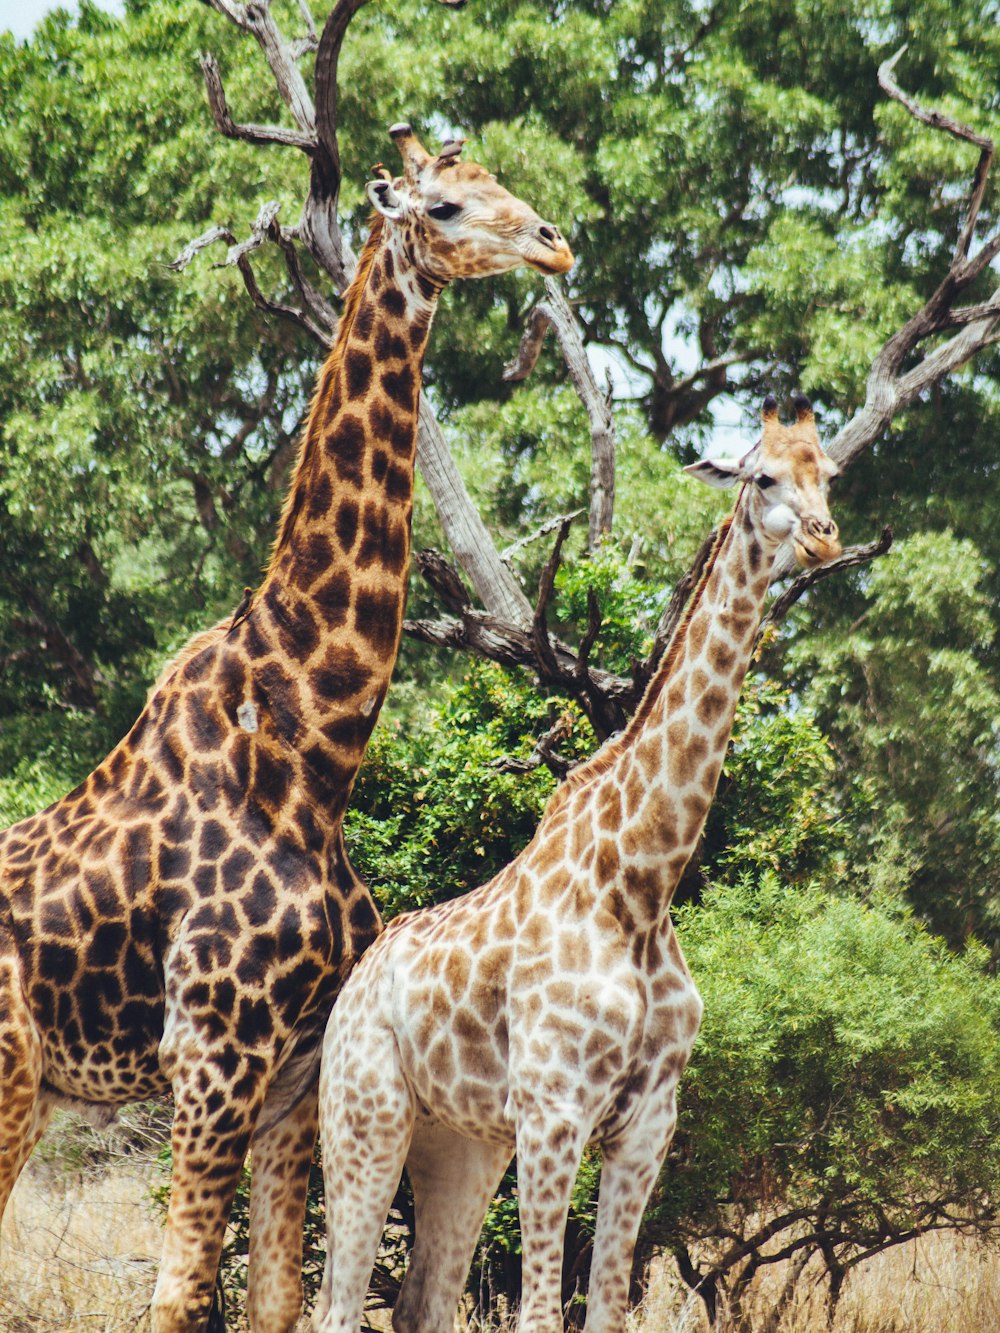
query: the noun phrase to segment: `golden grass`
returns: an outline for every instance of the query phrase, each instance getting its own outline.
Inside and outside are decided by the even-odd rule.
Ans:
[[[150,1201],[150,1188],[163,1182],[161,1171],[151,1156],[121,1157],[108,1168],[69,1170],[57,1160],[46,1163],[43,1156],[26,1170],[11,1199],[0,1242],[0,1333],[83,1330],[87,1333],[145,1333],[161,1238],[162,1219]],[[847,1280],[832,1333],[992,1333],[1000,1328],[1000,1256],[958,1236],[931,1236],[873,1259]],[[624,1333],[710,1333],[700,1302],[686,1291],[668,1260],[655,1262],[643,1306],[629,1314]],[[772,1333],[827,1333],[823,1288],[808,1268],[796,1287],[795,1298]],[[776,1270],[762,1275],[747,1301],[752,1333],[762,1333],[786,1275]],[[713,1333],[736,1333],[734,1323],[723,1313]],[[228,1319],[231,1330],[246,1328],[240,1313],[233,1311]],[[299,1330],[309,1329],[305,1315]]]
[[[34,1333],[38,1330],[85,1330],[89,1333],[122,1333],[149,1328],[147,1311],[155,1280],[162,1228],[150,1202],[149,1191],[157,1176],[154,1164],[141,1162],[117,1165],[110,1172],[67,1175],[45,1165],[29,1165],[16,1186],[5,1217],[0,1242],[0,1328],[5,1333]]]
[[[826,1321],[825,1286],[817,1281],[817,1270],[808,1267],[798,1283],[795,1296],[772,1333],[993,1333],[1000,1328],[1000,1255],[960,1236],[938,1234],[889,1251],[867,1262],[847,1279],[831,1330]],[[689,1294],[669,1261],[654,1263],[644,1304],[628,1316],[627,1333],[709,1333],[701,1302]],[[763,1333],[787,1274],[779,1267],[759,1278],[746,1302],[752,1333]],[[723,1311],[712,1333],[737,1333],[736,1323]]]

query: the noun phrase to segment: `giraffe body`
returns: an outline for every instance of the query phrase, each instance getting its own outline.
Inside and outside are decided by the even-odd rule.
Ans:
[[[802,399],[795,427],[782,428],[768,399],[761,445],[738,463],[694,465],[715,484],[746,483],[672,643],[629,727],[571,774],[553,796],[531,844],[493,880],[469,895],[392,922],[350,978],[327,1025],[320,1084],[320,1114],[330,1238],[327,1272],[314,1326],[325,1333],[354,1333],[386,1210],[405,1162],[416,1202],[416,1243],[393,1321],[398,1333],[439,1330],[452,1320],[487,1204],[516,1150],[524,1265],[520,1333],[554,1333],[563,1327],[560,1297],[563,1239],[570,1196],[584,1146],[600,1144],[603,1163],[586,1328],[593,1333],[623,1328],[633,1249],[642,1213],[675,1128],[675,1094],[700,1022],[702,1005],[670,924],[669,900],[701,832],[716,787],[775,556],[782,541],[792,537],[803,561],[817,564],[840,551],[823,495],[833,466],[818,447],[811,411]]]
[[[382,928],[374,902],[347,859],[342,836],[342,816],[396,660],[406,591],[418,399],[423,355],[437,297],[450,277],[496,274],[525,261],[545,272],[565,272],[573,258],[560,235],[474,163],[460,163],[454,150],[433,159],[404,124],[390,130],[404,158],[405,177],[372,181],[368,192],[378,215],[348,295],[334,347],[321,373],[270,566],[258,593],[245,596],[236,615],[195,637],[161,676],[131,732],[83,784],[49,809],[0,833],[0,1210],[54,1107],[65,1103],[99,1118],[127,1101],[174,1093],[172,1196],[151,1319],[155,1333],[202,1329],[209,1315],[226,1218],[247,1148],[253,1144],[248,1312],[254,1332],[294,1328],[301,1304],[302,1218],[316,1126],[316,1068],[325,1018],[346,974]]]

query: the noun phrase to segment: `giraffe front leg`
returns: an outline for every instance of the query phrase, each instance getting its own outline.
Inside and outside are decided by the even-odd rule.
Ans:
[[[672,1093],[664,1115],[630,1126],[628,1138],[605,1147],[601,1176],[585,1328],[585,1333],[618,1333],[624,1326],[635,1246],[642,1217],[673,1134],[676,1117],[674,1097]]]
[[[318,1087],[315,1080],[300,1102],[275,1123],[268,1124],[272,1101],[269,1095],[260,1114],[263,1128],[258,1130],[252,1142],[247,1316],[252,1333],[286,1333],[295,1328],[302,1306],[302,1268],[304,1220],[310,1172],[317,1131]]]
[[[41,1044],[24,995],[16,952],[0,932],[0,1219],[2,1219],[13,1186],[39,1138],[51,1114],[51,1108],[41,1091],[42,1069]]]
[[[262,1104],[267,1083],[268,1066],[257,1056],[236,1053],[229,1044],[214,1048],[205,1042],[173,1071],[172,1083],[175,1105],[172,1139],[171,1191],[160,1266],[151,1304],[151,1333],[199,1333],[208,1326],[225,1229],[255,1120]]]
[[[528,1109],[517,1108],[517,1161],[519,1204],[523,1260],[523,1292],[517,1333],[562,1333],[561,1280],[566,1226],[572,1191],[589,1131],[572,1118],[576,1110],[565,1102],[546,1105],[537,1102]]]

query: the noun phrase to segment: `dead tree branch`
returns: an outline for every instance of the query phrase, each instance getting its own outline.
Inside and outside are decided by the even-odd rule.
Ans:
[[[492,766],[499,771],[520,774],[526,774],[535,770],[545,764],[559,781],[566,776],[572,766],[572,762],[559,754],[555,747],[568,736],[572,725],[570,717],[564,713],[557,720],[538,740],[530,756],[522,759],[508,756],[492,761]]]
[[[885,527],[877,540],[866,545],[846,548],[838,558],[824,565],[805,571],[795,578],[788,588],[773,600],[759,626],[754,646],[756,650],[767,635],[781,623],[798,600],[818,582],[845,569],[867,563],[887,553],[892,546],[893,534],[890,527]]]
[[[615,427],[609,397],[598,388],[573,312],[557,282],[550,278],[545,281],[547,300],[538,304],[530,316],[516,358],[505,367],[504,378],[507,382],[519,382],[530,374],[538,360],[546,331],[552,326],[558,338],[571,380],[587,412],[590,421],[592,442],[591,505],[588,535],[588,550],[595,550],[602,537],[610,533],[613,519],[615,472]]]
[[[263,126],[250,123],[238,124],[233,121],[229,108],[218,63],[212,54],[203,54],[200,59],[209,104],[217,128],[224,136],[255,144],[267,144],[274,143],[296,148],[311,154],[317,145],[314,138],[299,131],[280,126]]]
[[[980,151],[953,257],[946,275],[921,309],[889,338],[874,360],[867,383],[865,403],[830,444],[829,453],[843,468],[883,433],[890,421],[921,393],[965,363],[982,348],[995,341],[994,331],[1000,314],[1000,286],[987,303],[962,311],[953,309],[958,297],[981,277],[1000,251],[1000,230],[984,240],[971,259],[969,255],[994,153],[994,142],[938,111],[928,110],[900,90],[893,77],[895,67],[906,47],[881,65],[877,74],[881,88],[921,123],[976,145]],[[962,331],[926,353],[916,364],[909,364],[916,350],[931,337],[961,324]]]

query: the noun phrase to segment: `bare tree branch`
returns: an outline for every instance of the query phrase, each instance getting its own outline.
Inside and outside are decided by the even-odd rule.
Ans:
[[[209,104],[216,126],[224,136],[256,144],[275,143],[297,148],[311,154],[316,147],[315,138],[298,131],[279,126],[264,126],[253,124],[235,124],[230,113],[217,60],[210,54],[203,54],[200,58]]]
[[[610,534],[613,517],[615,472],[615,434],[614,421],[608,397],[598,388],[573,312],[555,279],[548,278],[545,282],[547,300],[538,304],[530,317],[517,357],[505,368],[504,379],[511,383],[527,378],[536,364],[547,329],[553,327],[559,340],[571,379],[590,419],[592,444],[591,501],[588,548],[595,551],[603,535]]]
[[[531,755],[525,758],[516,758],[507,756],[494,760],[491,765],[499,771],[520,774],[526,774],[545,764],[560,781],[570,770],[572,763],[556,751],[555,747],[559,742],[567,737],[571,729],[571,719],[565,712],[556,721],[538,740]]]
[[[846,548],[838,558],[826,564],[805,571],[796,578],[787,589],[774,599],[759,626],[754,645],[755,651],[766,635],[775,629],[785,618],[795,603],[816,583],[844,569],[864,564],[887,553],[892,546],[893,534],[890,527],[885,527],[877,540],[866,545]]]
[[[941,111],[925,109],[900,89],[892,76],[896,65],[908,47],[905,43],[894,55],[879,66],[877,77],[880,85],[886,94],[903,105],[910,115],[922,123],[973,144],[981,149],[972,185],[966,219],[959,236],[954,258],[956,262],[967,258],[971,241],[984,195],[994,150],[993,140],[976,132]]]

